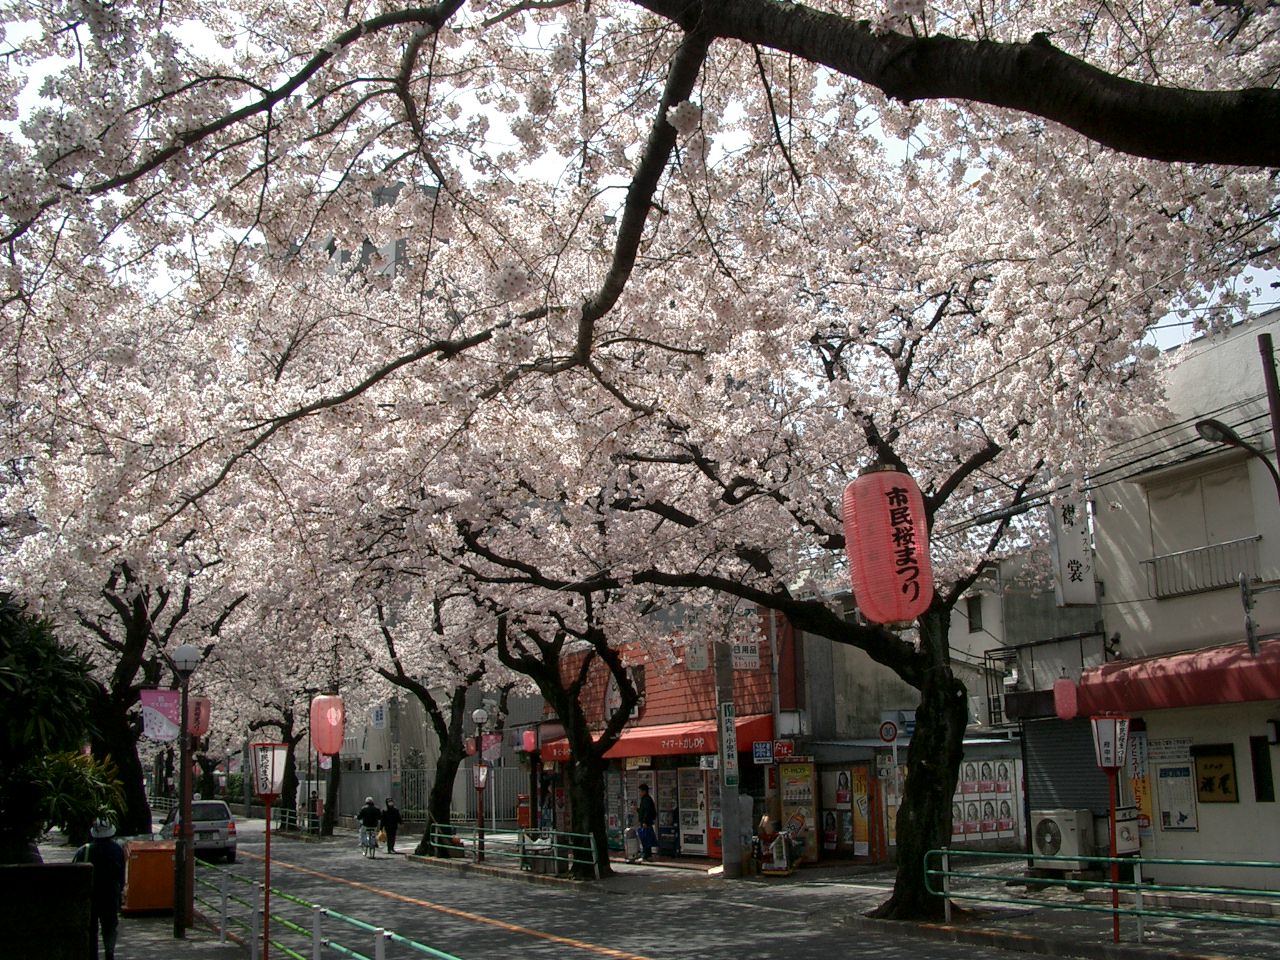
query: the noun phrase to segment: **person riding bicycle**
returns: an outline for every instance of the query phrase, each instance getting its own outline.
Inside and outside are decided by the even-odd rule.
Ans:
[[[360,824],[360,844],[363,855],[370,858],[375,857],[377,844],[376,836],[382,816],[382,812],[376,805],[371,795],[365,799],[364,805],[356,815],[355,819]]]

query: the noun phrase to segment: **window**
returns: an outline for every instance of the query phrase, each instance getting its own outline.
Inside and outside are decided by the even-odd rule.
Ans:
[[[1275,786],[1271,761],[1270,746],[1266,736],[1252,736],[1250,740],[1250,747],[1255,802],[1275,802]]]
[[[1147,487],[1153,555],[1162,556],[1253,536],[1258,532],[1253,515],[1247,464],[1238,463],[1203,475],[1182,478]]]
[[[980,632],[983,630],[982,609],[982,595],[974,595],[966,598],[966,617],[968,621],[968,629],[970,633]]]

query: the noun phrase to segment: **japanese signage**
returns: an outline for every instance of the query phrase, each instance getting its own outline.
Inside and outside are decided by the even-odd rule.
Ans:
[[[773,742],[773,755],[776,761],[781,761],[787,759],[793,756],[795,752],[794,745],[794,741],[780,739]]]
[[[738,748],[736,736],[735,713],[732,702],[720,703],[720,728],[719,735],[723,774],[722,781],[725,785],[736,785],[739,779],[738,764]]]
[[[380,703],[373,706],[371,710],[371,727],[376,730],[382,730],[386,728],[387,722],[387,710],[385,704]]]
[[[736,641],[732,646],[732,668],[736,670],[757,670],[761,666],[759,641]]]
[[[709,649],[705,640],[697,639],[691,639],[685,645],[685,664],[687,670],[697,672],[706,671],[709,667]]]
[[[774,761],[773,741],[754,741],[752,745],[753,758],[754,764],[770,764]]]
[[[1083,498],[1075,497],[1050,506],[1050,526],[1054,547],[1055,573],[1055,595],[1059,605],[1092,604],[1096,602],[1092,552],[1086,502]]]
[[[286,744],[266,743],[255,743],[250,746],[253,771],[254,792],[260,797],[271,798],[279,796],[285,772],[285,762],[288,748]]]

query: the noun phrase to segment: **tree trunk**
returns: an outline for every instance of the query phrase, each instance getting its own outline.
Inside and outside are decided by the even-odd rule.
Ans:
[[[450,856],[452,852],[451,845],[446,843],[431,844],[431,832],[439,825],[449,826],[454,783],[461,764],[461,754],[451,745],[442,744],[428,798],[427,822],[422,836],[415,850],[419,855]]]
[[[136,733],[128,721],[127,707],[120,705],[102,689],[91,696],[90,707],[96,734],[91,744],[92,755],[99,760],[109,759],[116,765],[124,796],[124,805],[117,828],[119,835],[150,835],[152,828],[152,817],[146,793],[142,765],[138,757]]]
[[[594,836],[596,855],[594,862],[586,851],[575,851],[573,873],[581,879],[594,879],[598,867],[601,878],[613,874],[608,855],[606,819],[604,760],[593,757],[586,762],[571,761],[566,771],[572,814],[572,832]]]
[[[943,916],[943,899],[927,892],[924,859],[926,852],[949,843],[951,832],[952,803],[968,717],[968,700],[965,685],[953,675],[950,666],[948,638],[950,610],[934,607],[919,620],[922,648],[929,662],[922,674],[921,696],[908,755],[908,768],[903,796],[896,823],[897,871],[892,897],[870,914],[875,917],[908,920],[933,919]]]

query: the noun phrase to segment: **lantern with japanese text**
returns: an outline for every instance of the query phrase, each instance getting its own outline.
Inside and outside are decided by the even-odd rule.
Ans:
[[[919,617],[932,603],[934,590],[929,554],[928,534],[923,499],[917,485],[909,475],[896,470],[876,470],[864,474],[846,486],[843,497],[843,520],[852,584],[858,608],[868,621],[883,624],[906,623]]]
[[[188,708],[188,729],[190,734],[195,737],[203,737],[209,731],[211,716],[211,702],[208,696],[199,695],[189,697]]]
[[[323,755],[335,755],[340,754],[344,735],[345,717],[345,708],[341,697],[335,694],[327,694],[315,697],[311,703],[310,719],[311,739],[316,751]]]

